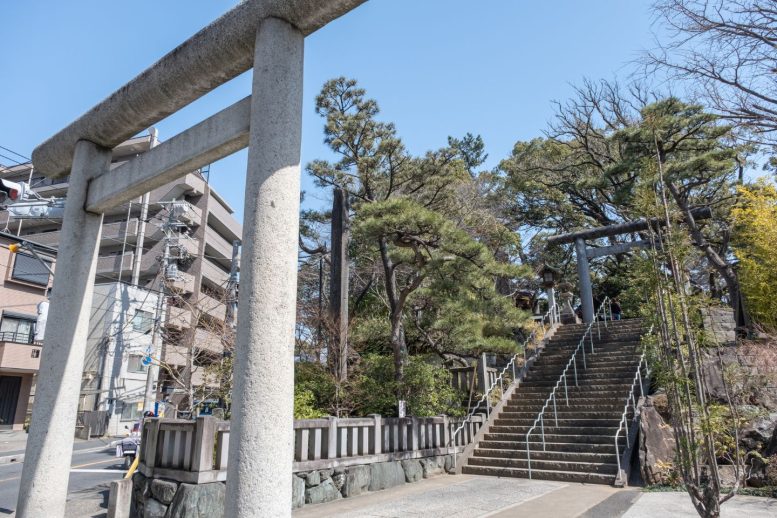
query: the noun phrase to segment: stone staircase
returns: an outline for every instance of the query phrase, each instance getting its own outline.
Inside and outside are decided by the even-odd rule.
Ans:
[[[539,424],[530,437],[531,478],[548,480],[611,484],[615,482],[617,467],[614,439],[640,358],[640,336],[644,331],[642,321],[637,319],[608,322],[608,329],[600,322],[601,338],[593,325],[594,354],[590,354],[590,342],[586,337],[587,370],[583,368],[582,357],[578,354],[577,367],[579,386],[575,386],[572,366],[568,372],[569,407],[565,403],[563,383],[557,393],[558,428],[555,422],[552,402],[545,412],[545,452],[543,448]],[[462,469],[462,473],[469,474],[529,478],[526,447],[526,436],[584,333],[587,324],[561,325],[524,379],[496,416]],[[620,453],[624,452],[625,436],[620,436]]]

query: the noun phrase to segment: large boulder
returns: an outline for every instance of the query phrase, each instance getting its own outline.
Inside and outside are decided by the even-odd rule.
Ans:
[[[654,405],[653,398],[648,396],[641,412],[639,446],[639,457],[640,469],[644,483],[648,485],[669,483],[675,459],[675,439],[670,425],[665,422]]]
[[[151,493],[155,499],[168,506],[172,501],[178,489],[178,485],[176,482],[160,479],[155,479],[151,482],[150,489]]]
[[[302,507],[305,503],[305,488],[306,490],[305,480],[304,480],[298,476],[294,475],[292,477],[292,508],[294,509]]]
[[[411,483],[419,481],[423,476],[423,469],[419,460],[413,459],[408,459],[403,461],[402,459],[401,464],[405,474],[405,478],[406,482]]]
[[[768,451],[777,425],[777,411],[766,415],[762,415],[756,418],[745,426],[742,431],[740,437],[740,443],[745,446],[748,450],[764,451]]]
[[[143,513],[143,518],[165,518],[168,510],[167,506],[152,498],[148,498],[144,504]]]
[[[369,490],[371,478],[371,469],[369,465],[363,465],[359,466],[352,466],[348,468],[345,474],[345,482],[342,489],[342,493],[344,497],[349,497],[361,494]],[[340,476],[339,474],[334,476]]]
[[[445,462],[445,457],[428,457],[420,460],[423,471],[423,478],[429,478],[438,475],[443,474],[444,470]]]
[[[305,479],[306,487],[308,488],[312,487],[317,486],[321,483],[321,477],[319,471],[312,471],[308,473],[299,475]]]
[[[404,484],[405,482],[405,473],[400,462],[385,462],[381,463],[375,463],[370,465],[371,473],[371,479],[369,487],[369,491],[376,491]]]
[[[170,505],[169,513],[165,518],[223,518],[225,490],[225,485],[219,481],[214,483],[202,484],[197,485],[182,483],[179,487],[173,500]]]
[[[305,504],[316,504],[328,502],[342,498],[342,496],[331,479],[328,479],[316,486],[310,487],[305,490]]]

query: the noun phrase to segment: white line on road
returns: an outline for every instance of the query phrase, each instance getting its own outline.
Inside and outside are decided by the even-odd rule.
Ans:
[[[126,470],[106,469],[71,469],[70,472],[73,473],[126,473]]]

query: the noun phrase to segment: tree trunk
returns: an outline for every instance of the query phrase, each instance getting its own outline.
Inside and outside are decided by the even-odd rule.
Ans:
[[[331,267],[330,290],[330,321],[332,325],[332,336],[330,350],[330,366],[333,373],[341,383],[347,380],[347,346],[348,322],[349,269],[348,252],[349,239],[348,210],[348,201],[345,191],[339,187],[334,189],[333,196],[331,231]]]
[[[673,198],[682,212],[695,246],[703,252],[712,266],[725,283],[729,297],[729,303],[734,310],[738,326],[749,328],[751,323],[745,311],[741,295],[738,278],[732,266],[723,259],[706,239],[692,215],[688,202],[682,195],[673,182],[666,180],[665,183]]]
[[[390,308],[391,336],[390,340],[394,358],[396,389],[396,395],[398,402],[402,397],[401,389],[404,376],[404,369],[407,358],[407,348],[403,323],[403,300],[397,288],[395,266],[388,253],[388,246],[384,237],[378,241],[384,270],[386,293]]]
[[[398,401],[402,399],[402,384],[404,376],[404,369],[407,362],[407,358],[408,354],[402,317],[401,314],[392,315],[391,320],[392,325],[391,338],[391,344],[393,353],[395,370],[395,380],[397,384],[396,391],[396,396]]]

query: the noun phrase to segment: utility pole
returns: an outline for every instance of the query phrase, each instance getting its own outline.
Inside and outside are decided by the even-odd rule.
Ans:
[[[236,325],[237,303],[238,268],[241,240],[234,240],[232,244],[233,247],[229,280],[227,284],[227,301],[226,318],[225,323],[229,328],[234,329]]]
[[[141,262],[144,244],[146,225],[148,217],[148,213],[150,197],[150,192],[146,192],[142,197],[141,202],[141,211],[139,219],[138,233],[133,261],[131,282],[133,286],[138,286],[139,282]],[[155,147],[158,143],[158,130],[153,127],[149,128],[150,144],[150,149]],[[129,217],[126,223],[129,224]]]
[[[165,234],[165,243],[161,266],[161,278],[159,284],[159,294],[155,314],[151,350],[148,355],[150,359],[145,388],[144,405],[145,411],[154,411],[157,390],[154,385],[158,382],[162,340],[162,327],[165,322],[167,307],[167,293],[166,286],[168,277],[170,273],[170,252],[171,230],[175,224],[175,212],[172,204],[168,213],[168,219],[163,229]]]

